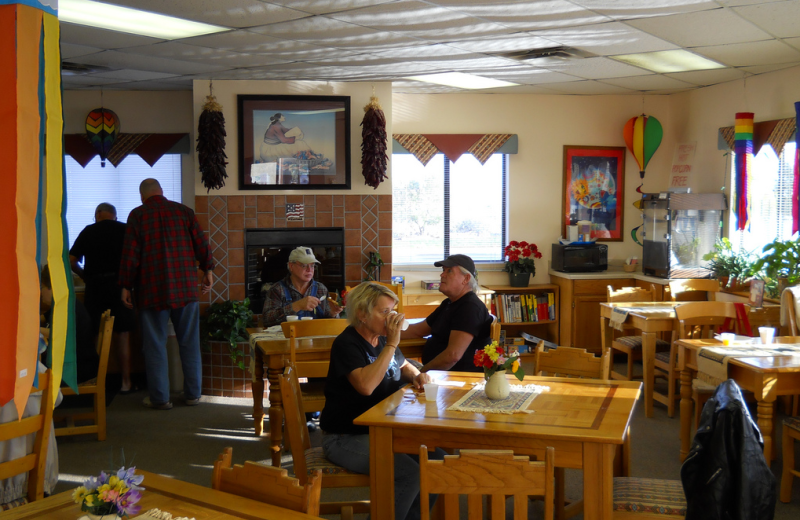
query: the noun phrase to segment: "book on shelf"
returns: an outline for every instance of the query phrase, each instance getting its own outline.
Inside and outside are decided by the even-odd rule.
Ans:
[[[491,296],[490,307],[493,314],[503,323],[534,323],[544,321],[555,321],[555,294],[551,292],[536,294],[527,293],[515,294],[495,294]]]

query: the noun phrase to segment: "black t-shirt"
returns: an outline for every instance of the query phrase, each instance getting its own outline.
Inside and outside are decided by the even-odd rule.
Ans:
[[[403,386],[400,367],[404,364],[405,359],[399,348],[395,350],[395,354],[382,381],[368,397],[357,392],[346,378],[353,370],[367,366],[376,360],[386,343],[386,337],[380,337],[378,346],[374,347],[368,342],[351,326],[346,328],[334,341],[331,350],[330,363],[325,388],[326,403],[320,417],[320,427],[324,432],[342,434],[361,434],[368,433],[368,427],[354,425],[353,420],[390,395]]]
[[[485,305],[474,292],[469,292],[454,302],[446,298],[435,311],[429,315],[426,321],[431,328],[431,336],[427,341],[423,350],[422,360],[425,365],[446,349],[450,338],[451,331],[463,331],[474,336],[463,356],[450,370],[455,371],[482,371],[482,368],[474,366],[473,361],[475,351],[482,348],[490,343],[492,317],[488,312]]]
[[[126,223],[110,220],[104,220],[85,227],[78,236],[69,252],[70,255],[79,259],[85,257],[84,271],[88,282],[94,276],[110,274],[116,275],[119,270],[126,230]]]

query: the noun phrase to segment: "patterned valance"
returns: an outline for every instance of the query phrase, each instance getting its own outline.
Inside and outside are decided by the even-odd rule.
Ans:
[[[757,155],[763,145],[768,143],[775,151],[779,156],[785,144],[795,132],[796,126],[796,118],[788,118],[784,119],[759,122],[754,123],[753,146],[753,155]],[[722,137],[732,150],[734,147],[734,126],[720,128],[719,131]]]
[[[138,155],[152,167],[165,153],[189,153],[189,148],[188,144],[189,140],[187,133],[169,134],[126,134],[120,133],[112,146],[107,158],[116,168],[131,153]],[[84,168],[98,153],[89,141],[85,134],[64,134],[64,153],[70,156]]]
[[[455,162],[463,153],[472,153],[482,165],[495,153],[517,153],[517,136],[513,134],[393,134],[395,147],[399,147],[415,156],[425,166],[436,153],[443,153],[450,161]]]

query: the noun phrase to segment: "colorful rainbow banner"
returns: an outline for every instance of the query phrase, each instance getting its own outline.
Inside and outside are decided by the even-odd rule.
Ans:
[[[791,210],[793,222],[792,229],[792,234],[797,233],[800,229],[800,102],[795,102],[796,116],[796,129],[795,133],[796,153],[794,166],[792,202]]]
[[[754,114],[749,112],[736,113],[734,142],[735,162],[734,167],[735,199],[732,204],[732,208],[737,218],[737,230],[743,230],[749,227],[750,204],[749,183],[752,170],[754,119]]]
[[[21,417],[36,375],[39,332],[39,260],[43,257],[42,244],[45,238],[54,296],[53,325],[50,338],[54,380],[52,391],[57,394],[62,376],[71,387],[76,388],[73,292],[66,243],[63,150],[63,121],[61,97],[59,26],[53,0],[25,0],[14,2],[0,0],[0,152],[6,171],[4,189],[0,191],[0,238],[5,245],[0,252],[0,293],[3,297],[0,301],[0,406],[13,399]]]

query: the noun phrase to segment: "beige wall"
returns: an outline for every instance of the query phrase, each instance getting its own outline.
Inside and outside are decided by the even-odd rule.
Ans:
[[[378,195],[391,194],[391,185],[385,181],[376,189],[366,186],[361,171],[361,129],[360,124],[364,116],[363,107],[368,104],[373,91],[379,99],[387,120],[387,131],[392,125],[392,106],[391,83],[330,82],[278,81],[213,81],[214,96],[223,107],[227,133],[226,150],[228,161],[226,186],[214,193],[221,195],[263,194],[267,195],[282,194],[316,195],[321,194],[369,194]],[[238,190],[238,175],[237,98],[239,94],[263,94],[350,96],[351,112],[351,191],[336,190]],[[205,80],[195,80],[193,99],[194,121],[198,121],[205,99],[209,92],[209,82]],[[195,183],[196,195],[206,194],[206,190],[202,185],[200,174],[196,173]]]

